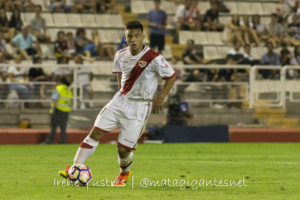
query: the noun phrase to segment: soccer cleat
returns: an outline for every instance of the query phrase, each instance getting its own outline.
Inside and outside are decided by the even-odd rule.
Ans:
[[[129,170],[129,171],[125,173],[121,173],[121,171],[117,178],[112,185],[113,186],[125,186],[128,179],[131,175],[131,170]]]
[[[71,166],[70,167],[67,163],[66,168],[66,170],[60,171],[59,170],[59,175],[62,177],[67,179],[68,177],[68,170],[69,170]]]

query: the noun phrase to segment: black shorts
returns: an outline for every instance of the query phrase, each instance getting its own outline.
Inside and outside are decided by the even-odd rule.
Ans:
[[[29,49],[25,49],[28,55],[31,55],[29,56],[37,54],[37,51],[33,48],[27,48]],[[19,51],[16,53],[20,54],[22,52]]]
[[[150,46],[151,48],[155,48],[155,46],[158,46],[159,51],[160,51],[164,50],[165,42],[165,37],[164,35],[150,34]]]

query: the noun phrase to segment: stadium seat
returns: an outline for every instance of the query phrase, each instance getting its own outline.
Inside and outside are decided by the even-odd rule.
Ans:
[[[260,18],[260,22],[263,27],[267,28],[268,24],[270,23],[271,19],[269,16],[261,16]]]
[[[67,18],[68,26],[71,27],[86,27],[84,26],[86,25],[82,24],[80,14],[66,14]]]
[[[105,30],[101,29],[99,31],[98,29],[100,39],[102,43],[107,44],[105,43],[109,43],[109,41],[107,37],[106,38]]]
[[[95,16],[96,24],[100,26],[101,27],[107,28],[111,26],[109,21],[110,15],[106,14],[100,14],[102,15],[97,14],[93,15]]]
[[[206,38],[208,39],[208,43],[211,44],[218,45],[222,45],[223,43],[223,33],[215,32],[206,32]]]
[[[221,58],[218,54],[218,52],[216,46],[204,46],[203,49],[204,59],[211,60],[213,60]]]
[[[67,17],[66,14],[60,13],[55,13],[54,15],[53,13],[54,24],[55,26],[62,27],[67,27],[68,25]]]
[[[267,15],[269,15],[276,12],[277,4],[273,3],[263,3],[264,14]]]
[[[245,15],[243,14],[247,15],[251,14],[250,6],[248,2],[237,2],[237,3],[238,14],[242,14]]]
[[[162,1],[161,4],[161,9],[164,10],[165,10],[165,11],[168,15],[172,14],[171,15],[176,13],[177,7],[174,2],[166,1]],[[172,16],[168,16],[168,18],[170,17]]]
[[[211,2],[202,2],[202,1],[198,3],[198,8],[200,8],[200,12],[204,14],[207,13],[205,12],[211,8],[210,3]]]
[[[92,39],[92,29],[85,28],[87,29],[85,29],[86,35],[86,37],[90,39]]]
[[[121,15],[110,15],[109,20],[110,25],[111,27],[120,28],[124,28],[123,20]]]
[[[32,18],[33,19],[35,15],[35,13],[30,12],[26,12],[25,14],[24,12],[25,23],[29,25]]]
[[[228,53],[231,48],[232,50],[232,47],[228,46],[218,46],[217,49],[219,57],[223,59],[226,59]]]
[[[238,10],[236,2],[224,2],[225,6],[229,9],[231,14],[239,13]]]
[[[232,17],[230,16],[219,16],[219,22],[226,26],[232,19]]]
[[[131,1],[131,12],[133,13],[137,13],[141,14],[143,13],[147,13],[147,11],[145,7],[144,1]]]
[[[7,13],[6,11],[6,15],[9,22],[13,13],[12,12],[12,11],[8,11]]]
[[[145,9],[147,14],[150,10],[154,9],[154,2],[152,1],[144,1]]]
[[[52,66],[56,64],[56,60],[43,60],[42,64],[46,66],[42,68],[44,69],[43,70],[46,75],[51,75],[52,71],[53,71],[53,67],[49,67]]]
[[[123,39],[122,38],[125,32],[123,28],[122,30],[120,29],[119,28],[118,33],[119,38]]]
[[[166,59],[171,59],[172,57],[172,55],[171,46],[167,45],[165,45],[165,48],[162,52],[162,56]]]
[[[117,30],[105,30],[105,34],[107,39],[109,43],[118,44],[121,42],[121,38],[119,37],[118,32]]]
[[[46,21],[46,25],[47,27],[51,27],[55,25],[54,24],[53,18],[51,13],[43,13],[42,16],[45,20]]]
[[[261,58],[263,54],[267,53],[267,48],[265,47],[257,47],[257,51],[259,56],[260,54],[260,58]]]
[[[150,42],[149,37],[146,31],[144,29],[144,33],[145,37],[144,42],[145,44],[149,44]]]
[[[263,15],[264,13],[263,7],[262,3],[255,3],[251,2],[249,4],[250,10],[251,12],[249,13],[253,15],[254,14],[256,14]]]
[[[94,91],[103,92],[109,92],[114,91],[111,88],[110,81],[106,80],[102,80],[94,79],[91,83],[91,85]]]
[[[81,14],[80,17],[81,17],[81,21],[84,27],[93,27],[97,26],[97,25],[95,21],[94,15],[92,14]],[[99,24],[98,26],[100,26]]]
[[[281,52],[282,48],[274,48],[273,52],[274,50],[274,54],[275,53],[279,55],[280,55],[280,50]]]
[[[174,20],[174,16],[172,16],[168,15],[167,21],[167,25],[166,29],[175,29],[175,28],[172,24]]]
[[[186,44],[188,39],[193,39],[193,36],[191,31],[180,31],[179,34],[179,44]]]
[[[63,30],[61,29],[53,28],[49,28],[47,31],[51,39],[51,41],[55,41],[57,39],[57,35],[58,31]]]
[[[252,47],[251,49],[251,53],[252,57],[256,60],[260,60],[262,55],[259,54],[257,47]]]
[[[195,42],[195,44],[199,44],[204,45],[208,44],[208,41],[206,37],[206,32],[197,31],[193,31],[192,33],[192,37]]]

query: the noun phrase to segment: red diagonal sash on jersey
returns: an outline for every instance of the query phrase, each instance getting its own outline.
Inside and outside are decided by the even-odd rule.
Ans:
[[[159,54],[150,49],[149,51],[148,51],[141,57],[133,68],[130,74],[125,83],[121,92],[124,95],[126,95],[132,88],[135,82],[141,74],[151,62],[154,58],[156,58]],[[140,66],[141,64],[142,66],[142,67]],[[144,63],[145,62],[147,63]]]

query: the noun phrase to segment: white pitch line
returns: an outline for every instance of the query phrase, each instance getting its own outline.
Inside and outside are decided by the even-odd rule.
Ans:
[[[242,161],[244,162],[239,161],[235,162],[236,161],[171,161],[174,162],[191,162],[206,163],[216,163],[231,164],[248,164],[254,162],[252,161]],[[285,164],[289,165],[292,164],[296,165],[300,165],[300,163],[292,162],[270,162],[260,161],[256,161],[257,164],[261,163],[276,164]]]

